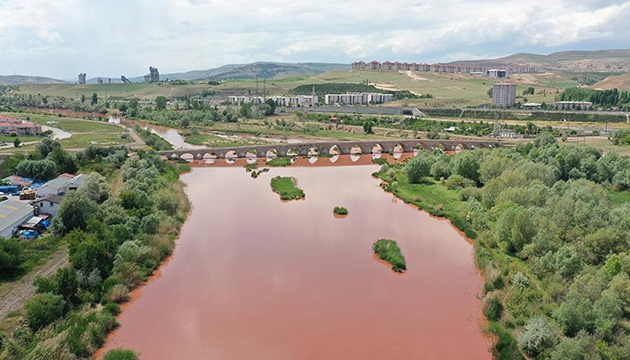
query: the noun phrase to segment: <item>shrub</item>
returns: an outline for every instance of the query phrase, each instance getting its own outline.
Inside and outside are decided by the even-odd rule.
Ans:
[[[386,261],[392,265],[392,269],[397,272],[402,272],[407,269],[406,266],[406,261],[396,241],[388,239],[378,239],[373,245],[373,249],[375,253],[379,256],[379,258]]]
[[[30,328],[36,331],[37,330],[46,326],[62,316],[63,314],[65,303],[62,296],[48,293],[46,294],[41,294],[34,297],[25,304],[27,322]]]
[[[483,311],[488,320],[493,321],[497,321],[501,319],[503,312],[503,305],[500,298],[496,295],[491,295],[486,298],[484,302]]]
[[[348,210],[344,207],[335,207],[334,210],[334,214],[341,215],[346,215],[348,214]]]
[[[137,354],[133,351],[132,350],[120,349],[112,349],[114,350],[110,350],[104,355],[103,360],[138,360],[139,358]]]
[[[108,292],[106,298],[109,302],[120,303],[127,301],[129,297],[128,290],[128,288],[124,285],[120,284],[116,284],[111,287]]]
[[[535,357],[545,350],[553,347],[558,339],[546,321],[541,316],[536,316],[531,318],[525,326],[525,331],[520,335],[519,340],[524,351],[529,355]]]
[[[17,240],[13,239],[6,239],[0,238],[0,279],[4,278],[8,275],[13,274],[19,267],[23,260],[22,246]]]
[[[445,185],[448,189],[453,190],[470,187],[476,186],[475,182],[462,176],[457,174],[453,174],[446,180]]]

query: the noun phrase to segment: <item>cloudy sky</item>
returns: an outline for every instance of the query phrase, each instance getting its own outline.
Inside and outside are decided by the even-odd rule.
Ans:
[[[72,79],[81,71],[89,76],[137,76],[148,72],[148,65],[155,65],[164,73],[211,68],[226,64],[259,61],[302,62],[336,62],[349,63],[356,60],[387,60],[433,62],[496,57],[519,52],[549,53],[561,50],[630,49],[630,1],[596,0],[388,0],[263,0],[0,0],[0,74],[30,74]]]

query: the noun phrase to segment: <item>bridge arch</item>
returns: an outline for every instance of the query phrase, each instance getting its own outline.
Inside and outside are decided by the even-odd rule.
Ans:
[[[230,150],[225,153],[225,158],[228,159],[234,159],[238,158],[238,154],[236,150]]]
[[[316,157],[320,155],[320,151],[318,147],[316,146],[310,146],[308,150],[307,156],[311,157],[315,156]]]
[[[287,150],[287,156],[289,156],[294,157],[299,155],[299,151],[298,148],[294,147],[292,147]]]
[[[266,159],[267,158],[271,158],[272,159],[277,157],[278,155],[278,151],[274,148],[269,148],[265,154]]]
[[[371,153],[377,155],[375,154],[379,154],[379,155],[384,152],[384,148],[383,147],[380,143],[376,143],[372,148],[372,149]]]
[[[333,155],[339,155],[341,154],[341,150],[339,146],[336,144],[335,144],[331,146],[328,151],[328,154]]]
[[[350,152],[351,155],[361,155],[363,154],[363,150],[361,149],[360,145],[356,144],[351,147]]]
[[[189,162],[193,161],[195,157],[194,156],[192,153],[183,153],[185,154],[181,154],[179,158],[185,160]]]

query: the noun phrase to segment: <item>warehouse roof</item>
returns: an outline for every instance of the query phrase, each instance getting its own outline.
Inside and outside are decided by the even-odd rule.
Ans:
[[[14,200],[7,200],[0,203],[0,232],[1,232],[10,227],[15,226],[17,222],[21,220],[28,215],[32,215],[34,211],[33,207],[25,203]]]

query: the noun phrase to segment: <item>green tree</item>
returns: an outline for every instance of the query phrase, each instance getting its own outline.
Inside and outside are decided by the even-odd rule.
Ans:
[[[240,116],[247,119],[251,118],[253,114],[252,104],[250,103],[246,103],[242,105],[241,106],[239,112]]]
[[[93,106],[97,104],[98,102],[98,97],[97,93],[93,93],[91,100],[91,105]]]
[[[558,307],[553,312],[553,316],[559,324],[565,335],[570,336],[574,336],[582,330],[589,331],[593,330],[595,323],[595,315],[593,311],[593,304],[582,292],[573,290],[569,292],[566,300]]]
[[[266,116],[270,116],[275,114],[275,111],[277,106],[276,102],[272,99],[268,99],[265,103],[270,106],[269,107],[268,109],[265,113]]]
[[[363,128],[365,133],[368,134],[374,134],[373,129],[373,125],[372,121],[367,121],[363,123]]]
[[[110,186],[106,179],[101,175],[99,173],[93,172],[86,178],[83,184],[78,191],[83,192],[94,202],[101,203],[108,199],[110,190]]]
[[[40,329],[48,325],[63,315],[64,311],[65,302],[62,296],[50,294],[39,294],[34,297],[25,304],[26,318],[29,327],[35,331]]]
[[[67,237],[69,245],[69,253],[70,261],[77,270],[81,270],[86,274],[91,273],[94,269],[98,269],[100,276],[106,275],[111,267],[111,261],[104,241],[100,241],[94,234],[89,234],[79,230],[73,230]]]
[[[59,172],[64,173],[74,174],[78,169],[73,155],[59,147],[56,147],[49,153],[47,159],[52,160],[57,166]]]
[[[454,162],[453,172],[457,174],[472,180],[479,183],[479,172],[480,166],[476,156],[472,151],[465,151],[460,153],[455,157]]]
[[[53,221],[53,227],[57,233],[64,234],[74,229],[86,229],[88,222],[96,213],[98,209],[97,204],[84,192],[76,191],[72,191],[66,194]]]
[[[422,178],[426,177],[430,175],[431,164],[426,157],[420,155],[415,157],[405,165],[405,173],[410,183],[416,184],[421,182]]]
[[[14,274],[19,268],[23,260],[23,252],[22,245],[15,239],[8,239],[0,238],[0,279],[3,279],[10,275]]]
[[[20,139],[17,137],[16,137],[13,142],[14,147],[19,147],[21,143]]]
[[[161,111],[166,109],[167,101],[166,97],[162,96],[159,96],[155,98],[155,110],[157,111]]]

